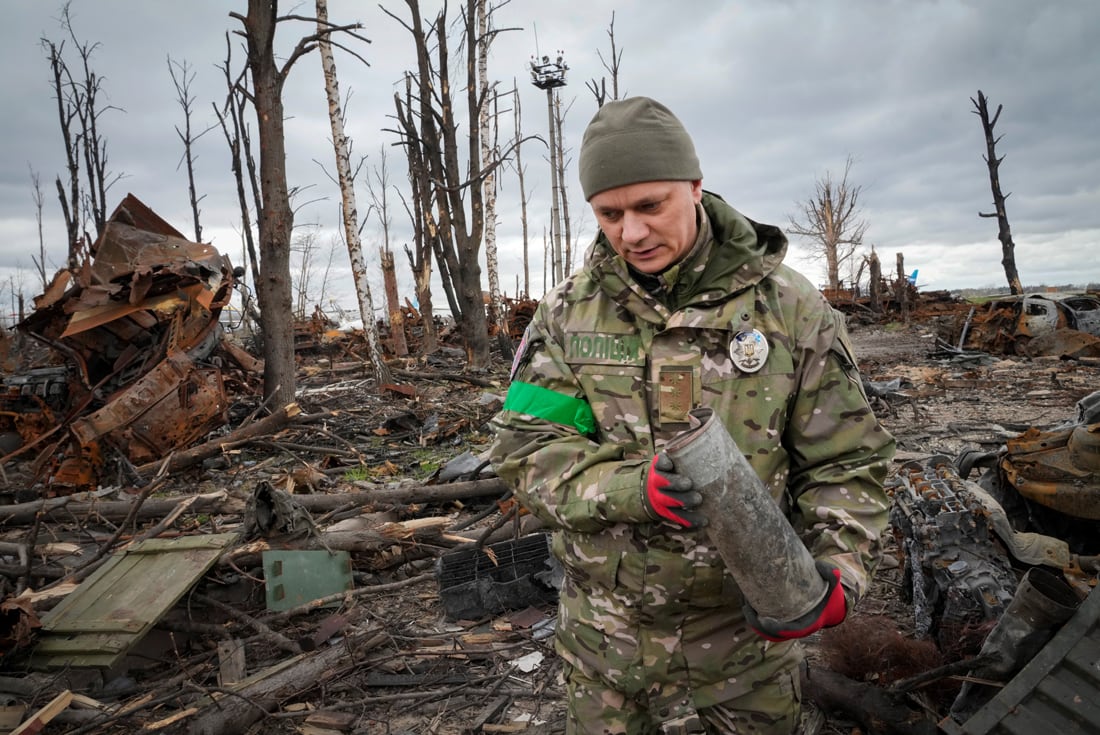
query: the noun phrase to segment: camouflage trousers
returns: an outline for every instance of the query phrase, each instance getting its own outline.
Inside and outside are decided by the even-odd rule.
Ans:
[[[601,681],[584,675],[575,667],[564,664],[568,709],[566,735],[792,735],[800,731],[801,695],[798,667],[781,669],[764,680],[754,682],[752,690],[733,699],[696,710],[690,701],[685,700],[670,708],[660,708],[654,713],[643,692],[632,699]]]

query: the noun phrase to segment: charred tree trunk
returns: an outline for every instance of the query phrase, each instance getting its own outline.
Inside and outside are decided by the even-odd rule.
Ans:
[[[869,298],[871,310],[876,314],[882,314],[882,282],[881,263],[873,247],[868,258],[869,272]]]
[[[405,0],[411,15],[407,22],[387,12],[410,32],[417,47],[416,106],[410,105],[406,113],[416,118],[415,125],[404,122],[399,132],[407,149],[414,146],[420,148],[415,161],[426,170],[429,187],[420,192],[433,203],[434,215],[435,233],[428,232],[443,281],[465,343],[468,367],[481,370],[489,365],[489,342],[479,260],[485,221],[483,183],[487,170],[480,156],[482,132],[478,117],[481,103],[476,77],[478,47],[487,41],[476,36],[476,0],[465,1],[461,26],[464,34],[466,78],[465,82],[467,119],[463,137],[467,143],[465,158],[468,174],[462,175],[458,131],[451,88],[446,9],[439,13],[430,29],[424,27],[418,0]]]
[[[70,270],[76,270],[80,265],[81,236],[80,231],[80,188],[78,147],[71,128],[75,115],[64,93],[64,78],[67,73],[61,53],[62,47],[47,41],[43,41],[47,46],[53,79],[54,91],[58,107],[59,122],[66,156],[66,166],[68,174],[67,188],[60,175],[56,179],[56,186],[66,228],[68,244],[67,255],[67,265]]]
[[[619,80],[620,64],[623,50],[617,49],[614,32],[615,15],[613,11],[607,32],[609,37],[610,45],[610,61],[604,58],[602,52],[597,50],[598,55],[606,71],[611,74],[612,86],[610,100],[619,100]],[[595,97],[598,107],[602,107],[608,99],[607,78],[603,76],[599,79],[592,79],[585,84]]]
[[[499,265],[496,238],[496,205],[497,183],[495,170],[489,170],[484,176],[482,183],[484,203],[484,241],[488,287],[488,319],[495,329],[498,335],[504,332],[504,311],[499,276]],[[480,157],[482,161],[494,160],[500,155],[497,143],[498,128],[495,116],[490,116],[489,101],[496,94],[488,79],[488,44],[479,42],[476,63],[476,77],[480,105],[478,120],[481,131]],[[476,8],[477,36],[482,40],[488,38],[488,26],[485,0],[475,0]]]
[[[32,256],[32,261],[40,281],[43,294],[48,289],[49,281],[46,266],[46,253],[43,229],[43,210],[45,199],[41,186],[39,174],[31,167],[30,172],[32,184],[32,197],[35,207],[35,212],[38,240],[38,252],[36,256]]]
[[[448,98],[442,104],[445,181],[453,182],[444,195],[452,212],[451,218],[457,254],[457,269],[451,272],[457,276],[455,290],[461,310],[461,327],[464,338],[468,368],[477,370],[489,368],[489,351],[488,328],[482,285],[480,258],[485,218],[482,186],[484,175],[480,151],[481,140],[484,134],[478,119],[481,102],[475,82],[477,51],[480,46],[475,33],[475,9],[477,0],[467,0],[464,16],[466,32],[466,75],[469,177],[463,177],[459,166],[458,124],[454,117],[454,106]],[[439,36],[439,65],[443,79],[449,78],[444,19],[442,15],[436,29]],[[469,180],[470,211],[467,217],[461,183]]]
[[[998,221],[998,238],[1001,244],[1002,254],[1002,264],[1011,293],[1015,295],[1021,294],[1023,290],[1017,269],[1014,254],[1014,245],[1005,207],[1005,202],[1010,194],[1002,194],[999,178],[999,167],[1004,157],[997,157],[995,147],[1000,138],[994,136],[994,129],[1003,108],[999,104],[995,113],[990,119],[987,99],[979,89],[977,100],[970,98],[976,109],[972,112],[980,117],[986,143],[986,153],[983,157],[988,167],[995,211],[990,213],[979,212],[980,217],[991,218],[996,217]]]
[[[244,94],[236,87],[231,71],[231,43],[226,35],[227,57],[222,69],[227,87],[226,101],[222,110],[214,109],[230,152],[231,169],[234,175],[241,218],[242,236],[253,285],[258,284],[260,279],[258,254],[256,250],[251,211],[248,197],[250,190],[255,203],[259,201],[254,172],[255,168],[251,153],[251,147],[243,114]],[[246,170],[251,188],[246,190]],[[249,316],[258,320],[258,312]]]
[[[276,64],[274,49],[277,9],[276,0],[249,0],[247,17],[243,18],[252,83],[252,99],[256,114],[260,149],[259,176],[261,195],[258,222],[260,266],[260,278],[255,285],[261,309],[261,326],[264,338],[264,394],[266,398],[274,397],[280,406],[294,402],[296,384],[293,344],[292,293],[290,270],[290,248],[293,225],[293,216],[286,177],[286,159],[282,92],[284,76]]]
[[[397,94],[394,99],[397,117],[402,127],[401,134],[406,142],[406,152],[411,190],[411,204],[405,204],[413,227],[413,249],[406,245],[405,249],[413,275],[424,332],[421,342],[421,355],[430,354],[438,350],[438,338],[434,323],[431,288],[432,262],[434,249],[432,244],[437,228],[431,209],[429,178],[421,147],[412,143],[418,136],[413,110],[411,75],[405,77],[406,87],[404,104]]]
[[[390,249],[380,248],[380,263],[389,317],[390,335],[390,349],[396,357],[404,357],[408,355],[407,339],[405,334],[404,315],[399,299],[394,253]]]
[[[896,282],[896,296],[901,316],[903,322],[908,323],[910,314],[910,306],[909,291],[905,274],[904,257],[902,253],[896,254],[896,267],[897,271]]]
[[[380,260],[390,326],[390,346],[394,355],[405,358],[409,353],[405,329],[405,319],[399,296],[394,256],[390,240],[390,210],[388,204],[389,181],[386,155],[384,145],[380,151],[380,166],[374,170],[379,189],[377,192],[368,179],[368,188],[372,201],[372,206],[378,213],[382,231],[383,240],[380,249]]]

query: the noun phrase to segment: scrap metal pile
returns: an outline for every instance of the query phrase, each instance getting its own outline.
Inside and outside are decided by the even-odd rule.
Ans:
[[[209,245],[190,241],[130,194],[116,208],[80,271],[62,270],[35,303],[35,311],[16,326],[20,333],[49,348],[48,365],[34,365],[5,377],[0,395],[0,433],[4,458],[33,459],[34,493],[54,496],[97,487],[113,467],[124,474],[191,443],[228,421],[224,369],[252,359],[224,341],[219,314],[230,298],[236,275],[228,258]]]

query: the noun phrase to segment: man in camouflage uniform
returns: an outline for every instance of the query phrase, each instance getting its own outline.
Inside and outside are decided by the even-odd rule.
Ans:
[[[580,178],[601,229],[580,270],[544,297],[517,352],[508,396],[494,423],[493,463],[529,511],[556,529],[552,549],[566,569],[555,645],[566,666],[568,733],[793,733],[800,727],[799,638],[841,620],[867,588],[889,511],[882,485],[895,444],[868,407],[841,317],[806,279],[782,264],[788,241],[778,228],[753,222],[702,187],[702,175],[691,139],[670,110],[645,97],[604,104],[588,126],[580,152]],[[688,426],[688,412],[700,406],[713,409],[805,542],[829,585],[825,599],[796,625],[777,628],[760,625],[706,534],[698,494],[661,449]]]

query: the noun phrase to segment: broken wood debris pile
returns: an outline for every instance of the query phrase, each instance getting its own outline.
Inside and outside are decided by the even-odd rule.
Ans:
[[[75,493],[0,506],[4,544],[0,578],[5,594],[1,693],[58,732],[368,732],[403,721],[416,724],[431,716],[481,722],[478,732],[508,732],[535,725],[554,708],[556,664],[546,641],[554,607],[549,596],[532,598],[532,605],[463,610],[477,619],[440,615],[440,569],[443,558],[472,559],[481,571],[506,565],[502,545],[544,538],[531,517],[517,514],[501,481],[484,472],[482,425],[500,404],[465,381],[434,380],[422,373],[406,409],[340,383],[304,387],[301,407],[284,408],[262,434],[233,432],[213,442],[220,451],[190,452],[187,463],[167,458],[143,487]],[[466,465],[446,483],[440,467],[425,465],[466,446]],[[452,415],[463,429],[447,427]]]
[[[113,219],[118,243],[151,240],[184,257],[147,267],[134,258],[158,249],[134,248],[108,259],[112,241],[101,242],[87,271],[49,291],[23,332],[66,358],[13,372],[0,399],[0,467],[0,728],[67,733],[330,733],[334,732],[545,733],[561,730],[563,704],[558,662],[547,640],[553,623],[553,577],[542,529],[519,509],[485,464],[486,422],[499,407],[507,376],[461,374],[462,355],[446,347],[426,358],[393,360],[394,385],[373,386],[351,342],[301,345],[297,403],[277,408],[262,405],[255,391],[259,363],[236,342],[213,338],[221,286],[235,271],[212,262],[129,199]],[[995,453],[1018,436],[1024,450],[1056,431],[1069,438],[1048,455],[1072,464],[1095,457],[1095,432],[1052,428],[1100,385],[1100,360],[1081,354],[998,356],[944,347],[930,324],[851,334],[877,411],[900,442],[895,477],[909,462],[916,472],[928,457]],[[828,711],[834,734],[893,722],[884,732],[932,732],[945,703],[929,699],[927,684],[966,674],[973,662],[953,660],[891,684],[884,670],[831,672],[814,653],[829,643],[811,640],[806,690]],[[943,630],[942,611],[928,624],[916,616],[905,571],[904,539],[887,533],[888,562],[851,620],[880,628],[886,620],[909,644],[922,629]],[[1042,532],[1071,542],[1098,538],[1094,518],[1067,525],[1046,514]],[[509,335],[517,339],[535,304],[509,303]],[[195,398],[219,409],[214,423],[188,434],[203,411],[187,415]],[[137,394],[163,397],[166,414],[145,413]],[[220,376],[223,391],[203,392],[202,370]],[[323,336],[330,325],[321,314],[306,334]],[[16,357],[34,357],[26,343],[12,346]],[[933,507],[914,519],[930,528]]]

